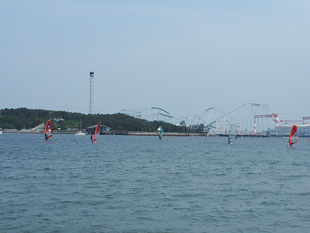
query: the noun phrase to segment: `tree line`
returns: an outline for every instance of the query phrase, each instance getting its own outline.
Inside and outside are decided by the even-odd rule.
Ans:
[[[152,132],[156,131],[159,126],[163,125],[165,132],[190,132],[203,133],[203,125],[191,126],[187,127],[185,124],[175,125],[170,123],[159,121],[148,121],[143,119],[139,119],[122,113],[110,114],[86,114],[71,112],[36,109],[19,108],[15,109],[7,109],[0,109],[0,128],[7,129],[15,129],[19,130],[24,129],[30,129],[35,127],[42,123],[45,123],[47,120],[52,119],[54,129],[59,129],[63,130],[72,129],[84,129],[97,124],[100,120],[105,125],[116,131],[141,131]]]

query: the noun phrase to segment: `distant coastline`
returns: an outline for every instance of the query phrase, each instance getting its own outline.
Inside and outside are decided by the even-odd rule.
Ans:
[[[105,134],[118,135],[149,136],[158,136],[157,130],[159,126],[163,127],[165,136],[215,136],[215,132],[210,125],[198,124],[187,124],[183,121],[177,124],[161,121],[150,121],[121,113],[109,114],[87,114],[37,109],[18,108],[16,109],[0,109],[0,130],[2,127],[4,133],[43,133],[45,123],[48,119],[52,121],[53,129],[56,134],[75,134],[79,131],[81,131],[89,134],[93,132],[98,122],[101,122],[101,133]],[[288,137],[291,126],[286,125],[284,126],[279,126],[277,130],[271,130],[269,129],[261,132],[241,131],[234,133],[240,137],[274,137],[272,136]],[[310,137],[310,127],[309,123],[304,125],[299,125],[299,137]],[[223,136],[227,138],[229,131],[223,129],[221,134],[217,134],[216,136]]]
[[[4,132],[13,132],[18,131],[22,133],[27,133],[35,131],[40,132],[42,131],[47,120],[51,120],[55,133],[66,133],[64,134],[76,133],[76,131],[89,131],[99,122],[110,131],[110,130],[118,134],[121,132],[143,132],[157,132],[157,128],[161,125],[163,126],[165,132],[190,133],[203,133],[203,125],[192,125],[188,126],[184,125],[176,125],[168,122],[158,121],[150,121],[143,119],[133,117],[122,113],[108,114],[87,114],[59,111],[36,109],[19,108],[15,109],[0,109],[0,128],[4,129]]]
[[[219,134],[215,135],[215,134],[197,133],[167,132],[164,133],[165,136],[184,137],[190,137],[194,136],[199,137],[226,137],[229,135],[225,134]],[[104,133],[104,135],[114,135],[143,136],[158,136],[158,132],[132,131],[112,131]],[[44,132],[42,131],[38,132],[34,132],[25,130],[9,129],[3,129],[3,133],[10,133],[31,134],[43,134]],[[55,129],[54,134],[63,134],[72,135],[76,133],[76,130],[56,130]],[[250,135],[246,134],[248,135],[238,135],[238,137],[274,137],[274,135],[266,135],[262,134]]]

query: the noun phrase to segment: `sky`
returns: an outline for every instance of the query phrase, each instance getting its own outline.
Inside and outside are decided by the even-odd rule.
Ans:
[[[155,0],[119,0],[0,0],[0,109],[21,107],[89,113],[89,71],[95,71],[95,113],[116,113],[126,109],[148,108],[155,106],[165,109],[175,116],[194,115],[214,106],[227,112],[244,103],[253,103],[268,104],[270,113],[279,113],[281,119],[299,119],[310,114],[309,102],[310,96],[310,13],[310,2],[305,0],[262,0],[258,1],[238,0]]]

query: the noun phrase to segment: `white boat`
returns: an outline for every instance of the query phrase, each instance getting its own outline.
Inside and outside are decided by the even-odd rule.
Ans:
[[[74,134],[78,136],[82,136],[86,135],[86,132],[82,132],[81,129],[82,131],[82,124],[80,119],[80,131],[79,131]]]
[[[86,135],[86,133],[81,131],[77,131],[79,132],[75,133],[75,135],[81,136]]]
[[[0,134],[4,133],[3,132],[1,127],[0,130]]]

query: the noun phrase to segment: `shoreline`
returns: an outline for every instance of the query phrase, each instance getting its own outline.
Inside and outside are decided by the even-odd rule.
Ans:
[[[158,136],[158,132],[149,132],[129,131],[110,131],[112,132],[103,133],[103,135],[115,135],[134,136]],[[208,135],[204,133],[190,133],[170,132],[165,132],[164,135],[165,136],[188,137],[194,136],[205,137],[217,137],[215,136],[222,137],[228,137],[228,135],[226,134],[219,134],[215,135],[215,134]],[[29,131],[25,130],[7,129],[3,129],[3,134],[10,133],[31,134],[44,134],[44,132],[42,131]],[[267,135],[259,134],[253,135],[249,134],[245,134],[243,135],[236,135],[239,137],[278,137],[275,135]],[[54,134],[69,134],[73,135],[78,132],[76,131],[78,130],[71,131],[73,130],[60,131],[56,130],[55,132],[54,130]],[[87,133],[86,135],[91,135]]]

